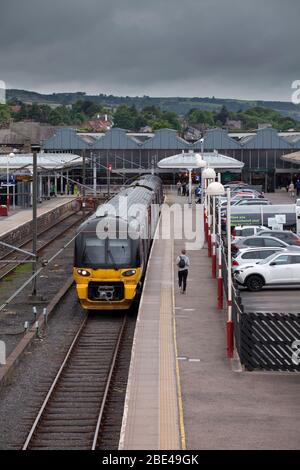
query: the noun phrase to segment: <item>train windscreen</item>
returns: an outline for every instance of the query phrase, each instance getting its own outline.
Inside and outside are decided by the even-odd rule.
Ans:
[[[126,267],[131,264],[131,244],[129,239],[107,239],[89,238],[85,238],[82,263],[85,266],[112,268]]]

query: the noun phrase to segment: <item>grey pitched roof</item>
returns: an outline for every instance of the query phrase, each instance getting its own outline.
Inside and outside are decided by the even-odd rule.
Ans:
[[[204,137],[204,149],[212,150],[213,149],[237,149],[241,148],[240,143],[234,139],[229,136],[227,132],[224,129],[217,128],[208,130]],[[197,149],[201,148],[201,143],[199,139],[198,141],[193,144],[193,148]]]
[[[278,133],[275,129],[271,128],[265,128],[257,130],[256,135],[247,137],[242,140],[242,144],[243,148],[248,149],[289,149],[293,146],[286,140],[278,135]]]
[[[142,148],[147,149],[190,149],[193,147],[188,142],[181,138],[177,135],[177,131],[172,129],[161,129],[156,131],[154,136],[146,141],[142,146]]]
[[[127,149],[135,149],[139,148],[139,144],[128,136],[125,130],[118,128],[112,128],[102,137],[95,142],[92,146],[92,149],[117,149],[115,150],[122,149],[120,150]]]
[[[69,128],[61,128],[49,139],[45,141],[43,145],[43,149],[48,150],[83,150],[89,148],[89,144],[82,138],[77,134],[76,130]]]

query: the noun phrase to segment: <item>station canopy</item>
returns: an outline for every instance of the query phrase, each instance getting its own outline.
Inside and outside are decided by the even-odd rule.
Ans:
[[[300,165],[300,152],[298,151],[286,155],[282,155],[281,158],[283,160],[292,163]]]
[[[245,164],[231,157],[226,156],[221,154],[216,151],[213,152],[195,153],[191,151],[186,153],[182,152],[182,153],[165,158],[161,160],[157,164],[159,168],[164,169],[192,169],[203,168],[206,166],[216,169],[233,170],[241,170]]]
[[[82,164],[83,160],[81,156],[75,154],[65,153],[37,153],[37,163],[38,171],[65,170]],[[13,156],[4,155],[0,155],[0,172],[6,171],[8,163],[9,172],[31,174],[33,170],[33,153],[23,154],[18,153]]]

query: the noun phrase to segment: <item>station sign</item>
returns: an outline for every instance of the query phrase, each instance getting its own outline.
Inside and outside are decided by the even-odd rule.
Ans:
[[[33,180],[32,176],[26,175],[18,175],[20,176],[16,176],[16,181],[19,182],[29,182],[33,181]]]
[[[290,205],[293,210],[282,213],[276,214],[276,206],[263,206],[263,209],[261,213],[257,212],[250,212],[246,213],[241,212],[231,213],[231,226],[246,225],[262,225],[267,226],[275,230],[282,230],[286,226],[294,226],[296,223],[296,215],[295,206]],[[268,212],[264,212],[264,207],[269,208]]]
[[[231,217],[231,225],[233,226],[246,225],[261,225],[261,216],[262,215],[253,213],[254,214],[232,214]]]

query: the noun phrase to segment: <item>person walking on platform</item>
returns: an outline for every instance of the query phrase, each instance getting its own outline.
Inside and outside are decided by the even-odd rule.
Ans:
[[[180,291],[182,294],[186,294],[186,289],[188,273],[188,269],[190,264],[188,256],[186,256],[186,250],[182,248],[181,253],[177,258],[176,260],[176,264],[178,268],[178,280]]]
[[[293,181],[291,181],[290,186],[289,184],[288,190],[290,197],[293,198],[295,197],[295,187]]]
[[[298,178],[296,182],[297,197],[298,196],[300,196],[300,179]]]
[[[181,181],[178,181],[177,184],[177,194],[180,195],[181,195],[182,190],[182,186]]]

